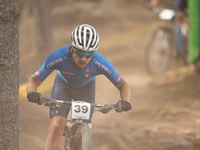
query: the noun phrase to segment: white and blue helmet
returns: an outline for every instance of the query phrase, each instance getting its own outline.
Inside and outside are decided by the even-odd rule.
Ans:
[[[72,46],[81,50],[86,51],[92,52],[93,51],[97,51],[98,47],[99,47],[100,39],[98,34],[96,30],[91,26],[87,24],[82,24],[84,25],[81,25],[75,28],[71,34],[70,41],[70,42]]]

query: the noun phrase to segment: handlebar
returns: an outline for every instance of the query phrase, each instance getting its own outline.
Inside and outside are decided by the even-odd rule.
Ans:
[[[44,105],[50,107],[52,109],[58,109],[61,108],[57,105],[60,105],[69,106],[67,107],[71,106],[72,102],[70,101],[56,100],[57,99],[47,98],[43,97],[43,99],[42,97],[43,101],[42,103],[46,104]],[[91,107],[96,108],[98,108],[98,112],[99,111],[103,113],[107,113],[109,110],[113,110],[117,109],[117,105],[115,104],[100,104],[90,103]]]

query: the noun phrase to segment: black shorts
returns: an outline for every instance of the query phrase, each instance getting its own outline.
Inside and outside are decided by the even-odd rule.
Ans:
[[[55,79],[53,89],[52,88],[51,98],[54,99],[60,100],[71,101],[72,99],[76,101],[79,100],[79,101],[83,101],[91,103],[95,103],[95,80],[93,80],[88,84],[84,87],[79,89],[76,89],[71,87],[57,74]],[[55,110],[50,109],[50,118],[57,116],[62,116],[66,118],[67,118],[68,114],[70,110],[70,107],[62,106],[61,105],[61,109],[57,109]],[[94,109],[92,107],[92,110],[90,116],[90,120],[86,122],[90,123],[91,121]]]

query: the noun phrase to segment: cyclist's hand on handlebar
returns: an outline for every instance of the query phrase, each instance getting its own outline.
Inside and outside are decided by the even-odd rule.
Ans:
[[[117,112],[119,112],[131,110],[131,106],[130,102],[129,102],[125,100],[119,100],[116,105],[117,105],[116,113]]]
[[[41,93],[35,92],[29,92],[27,95],[27,97],[30,103],[31,102],[36,103],[40,105],[41,105],[43,100],[42,97]]]

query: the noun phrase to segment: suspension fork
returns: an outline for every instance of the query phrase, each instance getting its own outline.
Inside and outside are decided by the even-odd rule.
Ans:
[[[72,141],[71,136],[71,129],[72,125],[71,121],[67,120],[66,122],[65,133],[65,150],[71,150],[71,146],[72,144],[71,141],[72,143],[71,139]]]

